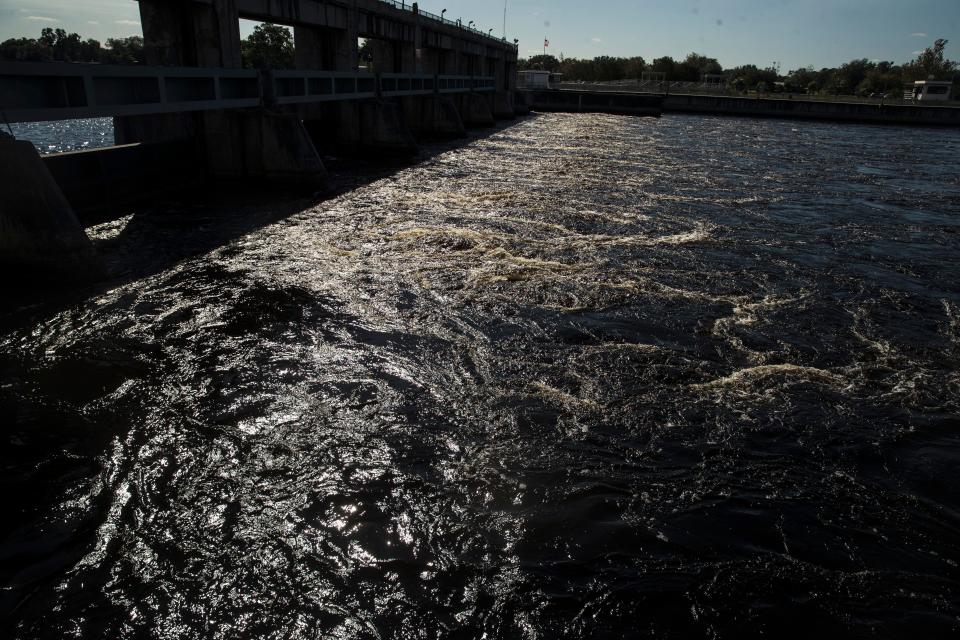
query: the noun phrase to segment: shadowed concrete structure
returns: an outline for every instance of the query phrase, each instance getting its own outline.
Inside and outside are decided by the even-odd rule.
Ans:
[[[3,269],[4,288],[10,289],[26,287],[36,282],[70,283],[98,276],[103,271],[97,257],[74,212],[44,164],[32,143],[25,141],[17,141],[0,134],[0,165],[3,169],[5,183],[3,195],[0,199],[0,263]]]
[[[234,68],[241,67],[239,27],[240,18],[266,21],[289,26],[294,30],[296,69],[351,73],[358,71],[358,38],[366,38],[371,44],[377,89],[373,100],[327,105],[306,102],[280,110],[297,115],[308,131],[322,136],[318,144],[376,150],[415,151],[414,134],[426,138],[463,135],[465,126],[488,126],[497,118],[514,118],[513,95],[516,85],[517,47],[419,10],[419,5],[368,0],[139,0],[148,64],[159,65]],[[206,113],[171,116],[132,116],[117,119],[117,143],[154,141],[195,136],[202,140],[209,172],[216,177],[269,177],[278,173],[294,179],[297,158],[302,160],[300,181],[322,177],[319,161],[302,152],[301,136],[292,134],[293,122],[266,138],[293,140],[290,149],[281,144],[264,150],[263,158],[238,163],[236,132],[256,129],[261,135],[278,126],[282,119],[210,111]],[[491,95],[468,92],[451,98],[439,95],[392,98],[383,94],[380,74],[417,74],[436,77],[448,74],[491,78]],[[284,168],[275,172],[273,163]]]
[[[539,111],[608,113],[612,114],[659,117],[663,110],[663,97],[659,95],[565,90],[525,90],[518,93],[523,95],[525,102],[532,108]]]
[[[465,126],[487,126],[497,118],[513,118],[517,46],[421,11],[417,5],[376,0],[139,0],[147,65],[130,66],[54,63],[0,63],[0,101],[10,122],[114,116],[116,144],[126,146],[110,151],[112,161],[154,162],[172,149],[192,150],[200,160],[200,173],[215,177],[323,187],[327,175],[314,141],[354,153],[416,153],[416,135],[433,138],[465,135]],[[5,142],[0,170],[0,228],[4,233],[4,260],[38,270],[63,268],[75,274],[93,274],[92,251],[61,189],[29,143]],[[278,71],[242,69],[240,18],[268,21],[292,27],[296,36],[295,69]],[[113,184],[98,153],[92,152],[53,164],[69,190],[86,204],[95,198],[77,174],[92,175],[98,184]],[[375,74],[358,69],[359,37],[372,41]],[[12,195],[14,185],[30,187],[25,197]],[[134,180],[145,180],[143,171]]]

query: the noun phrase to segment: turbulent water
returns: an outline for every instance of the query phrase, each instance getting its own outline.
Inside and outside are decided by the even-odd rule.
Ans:
[[[117,281],[87,296],[13,313],[0,340],[4,517],[0,529],[7,637],[20,638],[731,638],[749,637],[948,638],[960,632],[960,133],[929,130],[692,117],[637,119],[598,115],[540,115],[460,145],[438,146],[415,166],[340,175],[355,187],[322,202],[171,206],[92,229]]]

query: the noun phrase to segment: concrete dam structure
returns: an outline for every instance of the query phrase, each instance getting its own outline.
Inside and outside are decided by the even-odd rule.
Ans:
[[[881,124],[923,126],[960,127],[960,108],[922,105],[878,104],[778,98],[752,98],[744,97],[672,94],[663,98],[663,109],[668,112],[750,117],[829,121],[868,124]]]
[[[79,247],[69,264],[91,257],[72,212],[64,204],[73,198],[87,207],[98,199],[84,184],[115,184],[105,173],[128,161],[156,166],[171,155],[160,147],[188,154],[204,176],[323,187],[327,174],[317,148],[332,148],[354,154],[414,153],[418,138],[462,137],[468,127],[487,126],[530,110],[522,105],[515,109],[517,46],[423,10],[415,3],[372,0],[139,0],[146,66],[53,63],[0,63],[0,102],[10,123],[113,116],[116,148],[72,154],[40,163],[33,148],[0,139],[5,161],[0,170],[0,185],[9,195],[19,178],[12,165],[20,160],[49,174],[38,183],[58,193],[34,189],[23,197],[0,196],[0,226],[19,256],[62,254],[62,246]],[[267,21],[293,28],[295,44],[294,70],[243,69],[241,53],[240,19]],[[32,231],[52,200],[58,202],[56,219],[71,218],[72,240],[67,243]],[[374,72],[359,68],[359,42],[362,37],[371,45]]]
[[[648,117],[658,117],[662,115],[663,107],[663,96],[628,93],[545,89],[543,90],[521,90],[518,94],[518,101],[523,102],[536,111],[579,113],[604,113]]]

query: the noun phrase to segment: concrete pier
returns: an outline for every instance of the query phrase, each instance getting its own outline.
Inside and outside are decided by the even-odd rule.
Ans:
[[[24,141],[16,141],[0,136],[0,182],[5,186],[0,202],[0,267],[3,271],[3,289],[15,289],[29,286],[33,283],[64,284],[94,279],[102,275],[103,269],[91,244],[68,202],[44,164],[32,143]]]
[[[459,138],[466,136],[466,130],[459,112],[453,99],[448,96],[434,96],[402,98],[397,99],[402,113],[405,125],[417,139],[425,140]]]
[[[513,102],[515,114],[519,116],[530,114],[532,107],[532,98],[527,91],[513,91]]]
[[[418,150],[416,139],[404,123],[404,115],[398,103],[387,100],[368,100],[324,105],[317,117],[304,121],[305,128],[319,147],[330,153],[348,156],[361,156],[383,154],[394,156],[414,156]]]
[[[455,100],[462,120],[465,126],[470,127],[488,127],[495,125],[495,118],[491,106],[490,99],[486,96],[474,93],[458,95]]]
[[[493,115],[497,120],[510,119],[514,119],[516,116],[512,92],[498,91],[493,94]]]

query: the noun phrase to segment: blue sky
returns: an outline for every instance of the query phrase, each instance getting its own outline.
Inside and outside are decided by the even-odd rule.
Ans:
[[[715,57],[726,67],[753,62],[763,67],[779,61],[784,71],[803,66],[834,66],[854,58],[889,59],[904,63],[939,37],[949,39],[948,56],[960,60],[960,0],[508,0],[507,34],[510,39],[519,37],[522,57],[540,53],[545,35],[551,41],[550,54],[583,57],[602,55],[640,55],[649,60],[664,55],[682,57],[692,50]],[[61,27],[100,39],[139,33],[137,4],[132,0],[0,0],[0,39],[25,35],[35,36],[44,26]],[[421,7],[438,14],[445,7],[449,19],[475,20],[484,31],[492,27],[497,35],[503,31],[503,0],[424,0]]]

